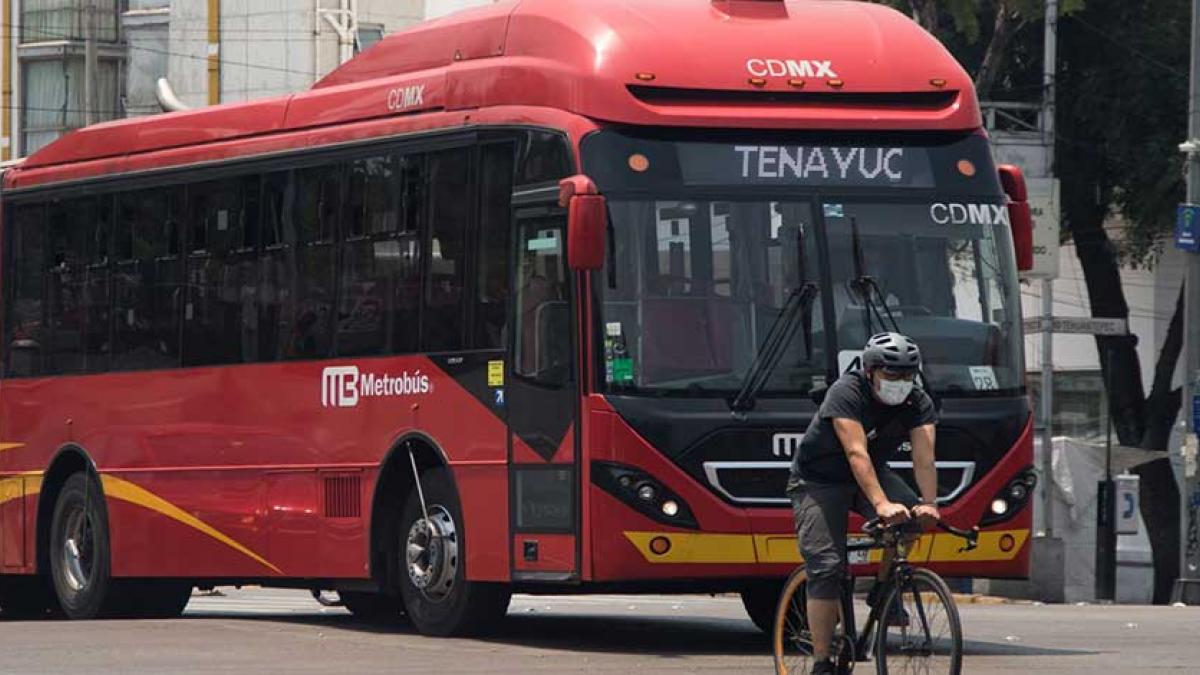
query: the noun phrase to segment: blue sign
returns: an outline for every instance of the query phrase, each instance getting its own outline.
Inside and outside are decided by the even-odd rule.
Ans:
[[[1180,205],[1177,210],[1176,234],[1175,243],[1176,247],[1191,252],[1200,252],[1200,205]]]
[[[1193,421],[1192,430],[1200,436],[1200,394],[1193,395],[1192,410],[1192,415]]]

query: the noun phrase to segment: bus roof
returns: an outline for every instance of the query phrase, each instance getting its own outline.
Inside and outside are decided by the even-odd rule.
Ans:
[[[526,106],[564,110],[604,122],[661,126],[849,130],[971,130],[981,126],[978,105],[970,78],[941,44],[903,14],[876,4],[843,0],[512,0],[458,13],[393,34],[317,82],[311,90],[288,96],[104,123],[73,132],[29,157],[23,170],[362,120],[435,111],[465,111],[493,106]]]

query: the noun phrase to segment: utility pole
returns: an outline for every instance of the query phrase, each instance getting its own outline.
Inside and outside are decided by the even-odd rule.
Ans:
[[[1197,420],[1200,415],[1200,305],[1200,253],[1187,253],[1185,320],[1185,392],[1191,395],[1184,400],[1183,413],[1188,420],[1189,433],[1185,442],[1181,496],[1186,517],[1183,523],[1184,535],[1181,545],[1183,560],[1180,579],[1176,581],[1171,601],[1200,606],[1200,548],[1187,533],[1200,531],[1200,479],[1197,475]],[[1188,155],[1187,202],[1192,205],[1200,202],[1200,124],[1200,108],[1197,104],[1197,98],[1200,94],[1200,0],[1193,0],[1191,43],[1191,67],[1189,109],[1189,140],[1180,147]]]
[[[96,40],[96,8],[93,0],[89,0],[85,9],[84,26],[85,37],[84,76],[84,126],[89,126],[97,121],[96,108],[97,47]]]
[[[1045,538],[1053,539],[1053,503],[1054,499],[1052,462],[1053,438],[1052,420],[1053,402],[1053,332],[1051,328],[1053,321],[1053,277],[1043,278],[1041,291],[1043,331],[1042,336],[1042,376],[1041,389],[1043,512]],[[1043,136],[1046,149],[1049,174],[1054,175],[1056,134],[1055,127],[1056,100],[1057,32],[1058,0],[1047,0],[1046,5],[1044,42],[1043,95]]]

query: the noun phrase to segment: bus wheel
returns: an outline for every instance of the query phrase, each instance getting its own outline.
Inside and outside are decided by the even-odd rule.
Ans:
[[[50,565],[52,582],[63,613],[70,619],[92,619],[112,613],[117,607],[117,592],[110,574],[110,544],[104,498],[97,480],[85,473],[76,473],[68,478],[58,497],[52,520],[50,539]]]
[[[33,619],[46,617],[54,609],[54,600],[43,576],[15,576],[11,577],[0,577],[0,619]]]
[[[467,581],[465,573],[465,536],[460,505],[448,469],[436,468],[423,471],[420,477],[428,515],[426,521],[416,489],[409,495],[400,522],[399,534],[400,576],[399,585],[407,614],[418,631],[426,635],[441,636],[475,634],[489,630],[506,613],[511,593],[506,585]]]
[[[182,615],[191,598],[192,588],[191,583],[166,580],[146,580],[142,581],[122,583],[120,594],[123,599],[119,612],[121,616],[132,618],[157,619],[174,618]]]
[[[390,625],[402,623],[405,618],[403,602],[400,598],[393,597],[380,593],[356,591],[338,591],[338,595],[344,607],[358,620],[368,623]]]
[[[740,595],[747,614],[754,624],[765,633],[770,634],[773,630],[779,597],[784,585],[781,581],[766,583],[741,591]]]

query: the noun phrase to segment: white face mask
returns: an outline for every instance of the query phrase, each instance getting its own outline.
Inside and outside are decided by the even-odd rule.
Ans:
[[[913,390],[914,384],[913,380],[902,380],[894,381],[880,378],[877,393],[878,397],[884,404],[892,406],[898,405],[904,402]]]

